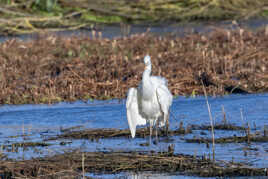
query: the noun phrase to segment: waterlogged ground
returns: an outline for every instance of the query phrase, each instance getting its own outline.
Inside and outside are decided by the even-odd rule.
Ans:
[[[173,136],[168,139],[161,137],[158,145],[146,146],[141,145],[148,141],[148,138],[136,138],[134,139],[122,137],[91,140],[79,139],[68,139],[46,140],[65,132],[69,127],[73,130],[79,130],[91,128],[109,128],[124,129],[128,128],[126,116],[125,101],[111,100],[109,101],[95,101],[67,103],[60,103],[52,105],[5,105],[0,108],[0,140],[1,150],[9,158],[20,160],[33,158],[41,156],[48,156],[78,149],[84,151],[146,151],[150,150],[159,151],[167,151],[168,144],[174,144],[175,153],[187,154],[201,156],[211,156],[211,144],[187,143],[184,139],[201,138],[210,138],[211,134],[209,130],[193,130],[193,133],[185,135]],[[252,133],[268,128],[268,94],[261,94],[257,95],[233,95],[221,97],[213,97],[209,98],[213,117],[216,123],[221,123],[223,119],[222,107],[224,107],[227,122],[239,126],[247,126],[248,122]],[[216,160],[232,161],[239,162],[259,168],[263,168],[268,166],[268,143],[254,142],[248,143],[238,143],[216,144],[215,149],[216,155]],[[180,96],[174,100],[171,108],[172,114],[170,120],[171,130],[179,127],[181,121],[184,126],[191,125],[210,125],[205,98],[204,97],[188,98]],[[215,130],[215,138],[234,136],[245,136],[245,131],[241,130],[236,131],[232,130]],[[141,177],[143,176],[162,177],[154,174],[147,173],[134,176],[130,173],[120,173],[117,177],[124,176],[130,178]],[[40,142],[39,146],[27,147],[21,147],[17,143],[28,144],[31,142]],[[168,175],[171,177],[178,176],[179,174]]]

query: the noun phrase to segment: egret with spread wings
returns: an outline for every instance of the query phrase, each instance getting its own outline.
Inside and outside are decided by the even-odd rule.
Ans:
[[[126,104],[127,112],[127,116],[128,122],[132,137],[133,138],[135,137],[136,129],[136,125],[145,125],[148,121],[150,125],[150,142],[151,144],[152,127],[155,126],[156,128],[156,138],[157,136],[157,126],[161,127],[166,126],[166,131],[168,130],[169,118],[169,108],[171,105],[173,97],[168,88],[166,79],[162,77],[158,76],[151,76],[151,68],[152,68],[150,56],[146,55],[144,58],[145,67],[145,71],[144,71],[142,76],[142,80],[137,88],[130,88],[128,92]]]

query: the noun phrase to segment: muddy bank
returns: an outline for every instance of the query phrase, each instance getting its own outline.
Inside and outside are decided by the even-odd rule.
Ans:
[[[171,173],[174,172],[181,172],[187,175],[194,175],[206,177],[227,176],[266,176],[267,174],[265,168],[253,168],[240,163],[214,162],[205,156],[201,157],[197,157],[188,155],[174,154],[171,151],[158,153],[150,152],[84,152],[76,151],[73,152],[62,154],[51,157],[39,158],[31,160],[19,161],[1,161],[0,168],[0,176],[5,178],[24,177],[52,178],[65,177],[67,176],[72,177],[79,177],[83,176],[83,173],[114,173],[131,171],[134,172],[148,171],[167,172]]]
[[[190,34],[183,37],[174,37],[170,36],[160,37],[154,36],[148,33],[110,40],[100,38],[76,37],[60,37],[45,35],[39,37],[35,40],[24,42],[13,39],[0,44],[0,88],[0,104],[49,103],[66,101],[97,99],[125,98],[127,91],[130,87],[136,87],[140,81],[144,66],[142,60],[145,54],[151,54],[153,67],[153,75],[161,75],[168,79],[170,89],[174,95],[196,96],[203,93],[201,79],[210,95],[221,95],[235,93],[259,93],[268,91],[268,78],[267,74],[268,62],[268,28],[254,32],[243,29],[233,31],[218,29],[206,35]]]

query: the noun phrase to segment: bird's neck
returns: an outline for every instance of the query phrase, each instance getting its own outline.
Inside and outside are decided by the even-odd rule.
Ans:
[[[151,80],[149,79],[151,74],[151,65],[149,65],[145,67],[145,71],[143,72],[142,81],[144,83],[146,83]]]
[[[151,66],[146,66],[144,73],[143,71],[142,82],[142,91],[143,91],[142,93],[144,98],[149,98],[147,97],[152,96],[153,92],[151,78],[150,80],[151,70]]]

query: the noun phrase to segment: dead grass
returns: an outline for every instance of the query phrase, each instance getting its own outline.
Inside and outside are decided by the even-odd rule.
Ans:
[[[141,59],[147,54],[152,55],[153,75],[160,75],[168,78],[170,91],[175,95],[180,95],[203,94],[201,81],[202,79],[209,95],[222,95],[237,92],[255,93],[268,91],[268,78],[267,74],[268,64],[268,36],[261,30],[255,33],[244,29],[233,31],[219,29],[206,35],[192,34],[181,37],[173,37],[169,36],[159,37],[147,34],[134,35],[130,37],[109,40],[105,39],[91,39],[87,37],[58,37],[45,35],[31,41],[25,42],[13,39],[0,44],[0,104],[46,103],[51,103],[61,101],[67,101],[95,99],[125,98],[128,88],[138,86],[144,67]]]
[[[82,172],[83,170],[88,173],[114,173],[130,171],[136,172],[141,171],[173,172],[183,172],[184,174],[188,174],[207,177],[211,176],[265,176],[265,170],[262,168],[256,168],[248,167],[238,163],[234,163],[218,162],[214,163],[207,158],[202,158],[185,155],[175,154],[168,152],[157,153],[143,152],[84,152],[77,151],[49,157],[39,158],[30,160],[20,161],[1,161],[0,166],[0,174],[5,178],[58,178],[62,177],[75,178],[82,177]]]

